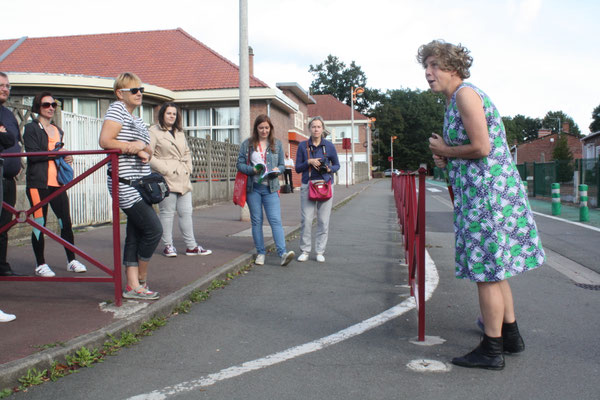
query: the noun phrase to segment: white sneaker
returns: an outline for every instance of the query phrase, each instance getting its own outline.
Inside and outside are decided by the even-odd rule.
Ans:
[[[285,266],[287,265],[293,260],[295,256],[295,252],[294,251],[290,251],[288,252],[283,254],[281,258],[281,266]]]
[[[55,274],[47,264],[43,264],[38,266],[35,270],[35,274],[42,277],[53,277],[56,275]]]
[[[87,272],[86,268],[82,263],[77,260],[73,260],[67,264],[67,271],[71,272],[80,273]]]
[[[255,265],[264,265],[265,259],[265,254],[257,254],[257,255],[254,262]]]
[[[309,258],[309,253],[305,252],[302,252],[300,256],[297,259],[298,262],[304,262],[308,260]]]
[[[316,257],[316,261],[319,262],[323,263],[325,262],[325,258],[323,254],[317,254]]]
[[[4,313],[1,309],[0,311],[0,322],[9,322],[17,318],[16,317],[16,316],[12,314],[10,314]]]

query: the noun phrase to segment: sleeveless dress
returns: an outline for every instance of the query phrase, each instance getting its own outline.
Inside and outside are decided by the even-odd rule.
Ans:
[[[462,279],[467,278],[476,282],[488,282],[499,281],[539,266],[546,260],[538,232],[520,176],[511,156],[506,140],[505,129],[500,115],[488,96],[478,88],[468,83],[463,83],[453,94],[445,113],[443,139],[450,146],[462,145],[470,143],[456,103],[456,96],[459,90],[466,87],[473,89],[481,98],[488,127],[491,148],[488,156],[478,159],[449,158],[447,167],[450,183],[454,191],[454,213],[456,277]]]

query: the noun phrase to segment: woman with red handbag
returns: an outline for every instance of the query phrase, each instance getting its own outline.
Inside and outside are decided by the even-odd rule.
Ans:
[[[248,176],[246,187],[246,199],[250,213],[252,228],[252,234],[257,253],[255,265],[263,265],[265,261],[266,249],[264,244],[263,227],[263,208],[269,222],[279,257],[281,266],[286,266],[295,256],[295,252],[286,250],[285,236],[282,224],[280,202],[278,191],[280,190],[279,176],[284,169],[284,154],[281,142],[274,137],[274,129],[271,120],[267,115],[261,114],[256,118],[251,136],[241,144],[237,165],[238,171]]]
[[[318,222],[315,242],[316,258],[317,262],[325,262],[324,254],[328,238],[329,220],[332,208],[333,186],[333,174],[339,170],[340,166],[335,146],[331,142],[324,139],[325,124],[322,118],[318,116],[311,119],[309,123],[309,129],[311,133],[310,139],[299,144],[296,162],[296,172],[302,174],[301,196],[301,232],[300,247],[302,252],[297,261],[302,262],[307,261],[311,252],[312,236],[312,224],[316,208]]]

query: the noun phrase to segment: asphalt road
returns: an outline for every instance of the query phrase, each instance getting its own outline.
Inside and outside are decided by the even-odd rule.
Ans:
[[[33,388],[15,398],[40,399],[256,399],[455,399],[476,398],[499,399],[598,399],[597,378],[600,374],[600,349],[598,339],[600,292],[580,288],[562,274],[546,266],[511,280],[520,324],[527,346],[525,354],[507,358],[507,369],[499,372],[466,369],[447,365],[450,359],[471,350],[480,339],[474,321],[478,314],[476,291],[472,283],[454,279],[452,218],[445,192],[428,192],[427,209],[428,250],[436,265],[427,273],[439,275],[439,283],[427,305],[427,339],[441,339],[442,344],[426,346],[413,344],[417,332],[416,311],[410,310],[362,332],[356,325],[397,305],[409,303],[406,271],[398,262],[403,254],[389,182],[381,180],[332,214],[326,264],[292,262],[287,268],[279,267],[275,256],[267,257],[267,263],[234,280],[204,303],[194,306],[190,313],[171,318],[168,324],[140,343],[97,365],[55,382]],[[417,372],[406,365],[420,359],[439,361],[446,369],[442,372]],[[543,240],[568,229],[537,219]],[[298,240],[293,238],[288,247],[298,250]]]

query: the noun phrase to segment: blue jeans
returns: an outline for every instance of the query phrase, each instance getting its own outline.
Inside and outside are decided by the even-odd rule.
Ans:
[[[153,254],[159,242],[162,235],[162,225],[156,213],[152,207],[143,200],[140,200],[131,207],[126,209],[122,209],[127,216],[126,235],[124,247],[123,264],[127,267],[138,267],[138,260],[145,261],[149,261]]]
[[[247,201],[250,213],[252,226],[252,234],[255,246],[258,254],[266,254],[263,233],[263,207],[271,228],[273,237],[277,250],[279,256],[282,256],[286,251],[285,238],[281,217],[279,193],[275,192],[271,193],[268,186],[261,184],[254,183],[252,192],[247,193]]]

